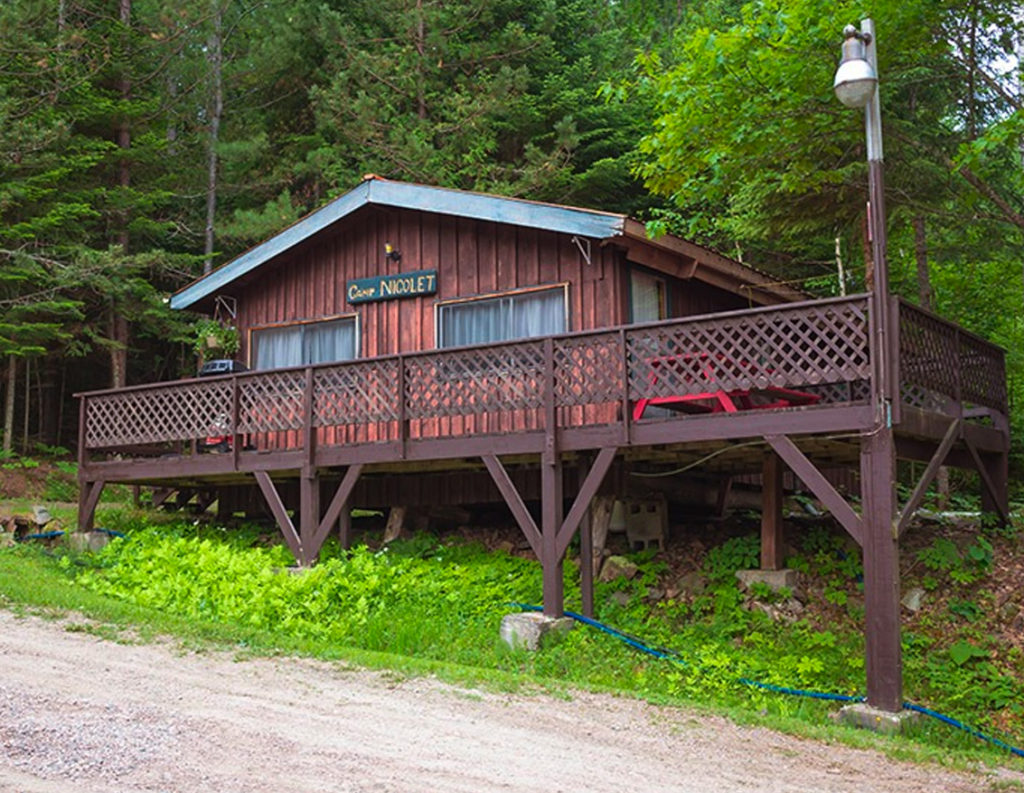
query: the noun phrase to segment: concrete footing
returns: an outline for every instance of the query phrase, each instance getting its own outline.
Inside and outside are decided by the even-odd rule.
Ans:
[[[896,712],[883,711],[872,707],[864,703],[857,703],[843,706],[838,713],[839,721],[844,724],[885,734],[899,734],[918,721],[920,714],[914,711],[904,710]]]
[[[797,571],[790,569],[771,570],[757,569],[750,570],[738,570],[735,574],[743,586],[748,589],[755,583],[761,583],[766,585],[773,591],[777,592],[783,588],[787,588],[792,591],[797,587]]]
[[[574,627],[574,620],[569,617],[554,618],[546,616],[539,612],[525,612],[506,615],[502,620],[500,628],[500,639],[512,649],[523,649],[535,651],[558,642]]]

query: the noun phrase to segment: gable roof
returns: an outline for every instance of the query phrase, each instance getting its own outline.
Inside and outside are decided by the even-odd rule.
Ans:
[[[368,205],[417,210],[558,232],[601,240],[628,237],[633,247],[657,249],[674,256],[682,255],[720,271],[720,277],[703,280],[730,282],[715,284],[727,288],[745,283],[745,288],[771,295],[766,302],[785,302],[805,297],[799,291],[776,284],[769,276],[700,246],[668,235],[657,240],[647,239],[643,224],[619,214],[445,188],[387,180],[376,176],[367,176],[360,185],[302,218],[292,225],[172,295],[169,306],[174,309],[190,308],[338,221]]]

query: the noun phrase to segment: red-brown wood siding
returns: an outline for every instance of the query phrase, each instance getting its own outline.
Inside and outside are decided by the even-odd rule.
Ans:
[[[621,278],[612,277],[622,254],[612,246],[592,245],[592,263],[588,265],[569,235],[496,223],[413,211],[366,207],[270,265],[238,290],[239,324],[246,344],[242,354],[249,359],[249,330],[265,325],[349,314],[358,316],[361,358],[435,348],[435,306],[439,301],[542,285],[569,283],[569,330],[580,330],[604,327],[624,322]],[[346,281],[375,275],[433,269],[438,270],[438,293],[434,295],[351,305],[346,301]],[[387,261],[383,253],[388,242],[403,253],[400,263]]]

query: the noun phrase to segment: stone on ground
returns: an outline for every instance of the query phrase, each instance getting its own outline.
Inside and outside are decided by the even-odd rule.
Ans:
[[[500,628],[500,637],[507,646],[513,649],[523,649],[535,651],[559,642],[574,626],[574,620],[569,617],[550,617],[538,612],[511,613],[503,617]]]

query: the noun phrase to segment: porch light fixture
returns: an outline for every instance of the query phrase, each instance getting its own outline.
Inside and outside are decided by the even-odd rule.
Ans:
[[[867,60],[866,48],[872,43],[873,37],[870,32],[858,31],[854,25],[847,25],[844,29],[844,38],[841,61],[835,75],[834,88],[837,97],[846,107],[863,108],[868,104],[875,92],[878,81],[875,67]]]

